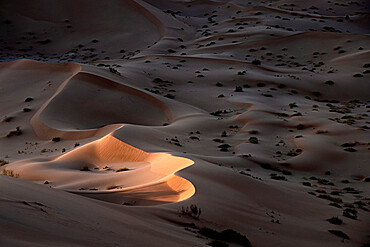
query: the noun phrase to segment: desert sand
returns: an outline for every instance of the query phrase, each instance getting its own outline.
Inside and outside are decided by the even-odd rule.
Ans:
[[[0,216],[0,246],[250,246],[259,247],[280,246],[305,247],[370,246],[370,146],[369,130],[370,68],[369,5],[366,1],[344,1],[140,0],[103,1],[71,0],[4,1],[0,1]]]

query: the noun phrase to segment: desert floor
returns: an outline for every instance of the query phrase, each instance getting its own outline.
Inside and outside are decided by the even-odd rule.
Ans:
[[[0,222],[0,246],[208,246],[294,246],[305,247],[370,246],[370,141],[369,128],[370,70],[369,3],[365,1],[324,1],[162,0],[117,0],[107,1],[67,0],[48,1],[2,0],[0,6],[0,171]]]

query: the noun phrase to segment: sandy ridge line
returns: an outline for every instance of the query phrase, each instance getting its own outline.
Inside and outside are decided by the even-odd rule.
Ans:
[[[143,6],[144,4],[142,1],[138,0],[124,0],[124,2],[136,11],[141,14],[150,21],[154,24],[156,25],[159,30],[159,31],[161,38],[165,35],[165,28],[162,22],[154,15],[147,9]],[[19,14],[26,18],[27,18],[34,21],[40,21],[56,23],[62,23],[60,22],[55,20],[55,21],[49,19],[45,19],[38,17],[29,15],[28,12],[20,12]]]
[[[248,37],[252,37],[258,35],[266,35],[266,31],[264,29],[264,32],[260,31],[262,32],[244,33],[239,33],[241,32],[235,33],[228,33],[218,34],[203,38],[204,37],[194,40],[194,42],[204,42],[213,40],[217,40],[219,38],[237,38]],[[213,47],[218,47],[215,45],[213,45]]]
[[[370,50],[365,50],[354,53],[348,54],[334,58],[329,61],[329,63],[333,63],[348,62],[349,60],[356,59],[368,59],[370,56]]]
[[[252,9],[261,10],[269,10],[275,12],[287,14],[291,15],[296,14],[296,16],[300,16],[314,18],[332,19],[334,20],[341,17],[343,18],[346,16],[332,16],[317,14],[313,14],[300,11],[293,11],[271,7],[263,6],[257,6],[252,8]]]
[[[229,6],[233,8],[234,9],[246,11],[264,10],[268,10],[268,11],[287,14],[292,15],[296,14],[297,15],[305,17],[319,18],[330,19],[335,19],[341,17],[345,18],[343,17],[345,16],[332,16],[316,14],[313,14],[300,11],[296,11],[294,10],[292,11],[284,9],[274,8],[276,7],[264,6],[245,7],[229,2],[219,2],[208,0],[192,0],[194,1],[186,2],[179,2],[179,4],[187,5],[190,4],[200,4],[216,6]]]
[[[140,97],[149,101],[158,107],[163,110],[170,122],[174,121],[173,120],[173,114],[170,108],[163,102],[156,98],[157,95],[154,94],[148,91],[146,91],[134,86],[129,85],[131,86],[126,85],[121,82],[106,77],[98,74],[94,72],[86,71],[82,71],[78,74],[83,75],[85,75],[95,77],[100,79],[98,83],[104,86],[102,79],[105,80],[106,83],[110,83],[117,86],[120,89],[130,94]]]
[[[120,189],[108,190],[88,191],[90,190],[77,190],[65,189],[61,189],[64,191],[73,193],[78,194],[110,194],[122,192],[126,192],[137,189],[142,188],[144,188],[159,184],[165,182],[166,182],[172,178],[173,177],[178,177],[180,176],[176,176],[173,172],[173,174],[170,174],[156,181],[151,182],[143,184],[132,186]],[[180,171],[188,167],[192,165],[193,164],[190,165],[185,167],[178,171]],[[189,182],[191,182],[181,177],[180,178],[184,179]],[[158,153],[156,154],[160,154],[162,153]]]
[[[296,73],[304,73],[301,71],[295,71],[297,70],[287,71],[275,70],[262,65],[255,65],[251,63],[253,62],[248,61],[236,60],[228,59],[224,59],[207,57],[203,57],[185,56],[168,55],[158,54],[150,54],[152,55],[147,55],[139,56],[129,59],[132,60],[136,60],[145,59],[153,57],[161,57],[175,59],[179,60],[186,59],[210,61],[217,63],[226,64],[231,64],[250,65],[265,71],[282,73],[284,73],[282,74],[295,72]]]
[[[15,70],[51,70],[55,69],[70,72],[68,71],[72,71],[80,69],[80,65],[77,63],[69,62],[65,63],[47,62],[40,61],[23,58],[23,59],[14,60],[12,61],[0,62],[0,68],[3,68]]]
[[[158,17],[156,16],[145,7],[144,6],[144,5],[148,4],[140,0],[125,0],[125,1],[127,4],[138,12],[140,13],[155,25],[156,25],[158,29],[160,34],[160,38],[159,40],[163,38],[165,36],[166,30],[164,25]]]
[[[344,37],[363,36],[370,36],[365,34],[341,33],[336,33],[326,32],[314,31],[316,32],[310,31],[304,31],[296,33],[295,33],[291,35],[287,35],[264,41],[253,41],[249,42],[239,43],[224,45],[220,45],[216,47],[203,47],[197,50],[200,51],[204,51],[230,48],[231,49],[236,47],[241,48],[249,47],[257,45],[261,46],[264,45],[275,45],[279,42],[283,42],[289,39],[298,38],[308,38],[306,39],[312,38],[329,39],[327,38],[335,39]]]
[[[96,74],[92,72],[88,72],[82,71],[80,66],[79,71],[74,71],[72,75],[63,82],[59,87],[53,96],[45,102],[43,106],[39,109],[31,119],[31,125],[38,136],[43,139],[50,139],[57,134],[54,132],[58,132],[58,135],[67,139],[78,139],[91,137],[97,134],[103,133],[103,135],[111,132],[122,127],[125,124],[111,124],[104,126],[100,128],[83,130],[59,129],[54,128],[48,125],[41,120],[41,115],[50,102],[64,89],[71,79],[80,75],[90,76],[99,78],[101,78],[97,80],[104,85],[104,83],[111,83],[117,86],[128,93],[142,98],[151,102],[162,110],[169,119],[169,121],[173,122],[173,115],[171,110],[166,104],[155,97],[149,92],[147,92],[133,86],[128,86],[123,84],[119,82]],[[99,81],[104,80],[104,82]]]

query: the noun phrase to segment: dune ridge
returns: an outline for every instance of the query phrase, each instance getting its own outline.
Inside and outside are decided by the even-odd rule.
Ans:
[[[175,192],[172,197],[164,199],[159,197],[159,201],[167,201],[175,202],[179,200],[187,199],[195,193],[195,189],[191,182],[173,175],[178,171],[183,169],[193,164],[191,160],[162,153],[148,153],[124,143],[110,135],[104,137],[58,157],[44,160],[26,160],[13,163],[11,167],[19,176],[20,178],[30,180],[39,183],[47,182],[50,186],[78,194],[81,193],[85,195],[92,194],[115,193],[118,201],[126,191],[130,192],[145,189],[150,196],[151,188],[163,183],[169,186],[167,190]],[[126,170],[119,171],[122,167]]]

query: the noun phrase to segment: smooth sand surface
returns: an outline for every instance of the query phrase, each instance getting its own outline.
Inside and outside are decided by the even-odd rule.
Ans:
[[[361,1],[241,1],[175,0],[75,1],[16,0],[0,2],[0,172],[5,176],[0,176],[0,246],[205,246],[218,238],[205,235],[199,230],[206,227],[219,231],[231,229],[247,237],[253,247],[286,246],[312,247],[368,246],[370,218],[369,91],[370,51],[368,3]],[[248,246],[236,243],[234,238],[221,241],[230,246]],[[201,209],[201,215],[189,212],[192,204]],[[343,220],[340,225],[326,220],[333,217]]]

